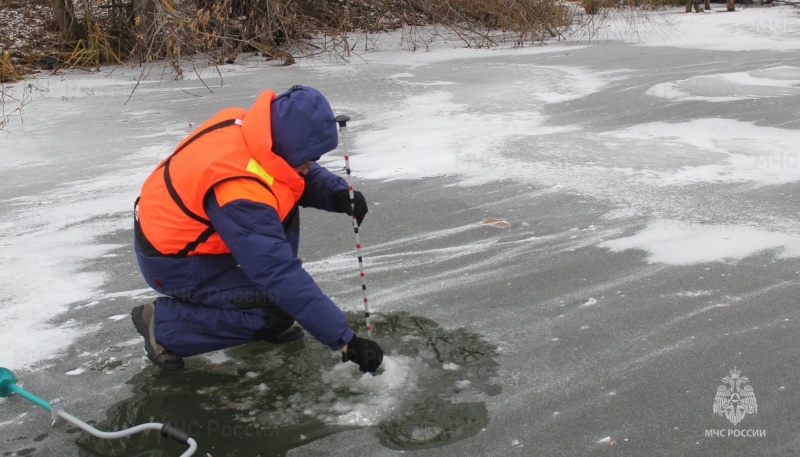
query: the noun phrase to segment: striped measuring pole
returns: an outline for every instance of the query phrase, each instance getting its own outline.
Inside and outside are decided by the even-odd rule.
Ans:
[[[352,216],[352,221],[355,237],[355,243],[357,254],[362,285],[362,289],[365,320],[365,329],[370,339],[372,339],[372,327],[370,321],[370,316],[367,293],[367,290],[359,232],[359,228],[354,209],[355,203],[354,191],[352,183],[350,163],[347,145],[346,124],[351,118],[346,115],[338,115],[335,119],[339,127],[339,131],[342,135],[346,173],[346,182],[347,180]]]

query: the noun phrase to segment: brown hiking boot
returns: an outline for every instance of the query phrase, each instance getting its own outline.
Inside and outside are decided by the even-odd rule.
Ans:
[[[180,370],[185,366],[182,358],[168,350],[157,341],[154,334],[154,303],[147,304],[138,306],[132,309],[131,313],[131,317],[136,329],[145,339],[145,349],[147,357],[155,364],[160,367],[167,370],[172,371]]]

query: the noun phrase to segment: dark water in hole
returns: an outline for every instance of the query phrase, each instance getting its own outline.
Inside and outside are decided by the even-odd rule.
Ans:
[[[383,347],[387,356],[377,376],[361,374],[353,363],[341,363],[341,358],[308,336],[299,342],[278,346],[265,343],[254,343],[224,351],[227,357],[223,363],[211,363],[203,357],[187,358],[185,370],[175,373],[149,368],[132,378],[135,396],[110,408],[106,420],[96,426],[102,430],[117,430],[146,422],[170,422],[188,432],[200,444],[195,456],[281,456],[288,450],[334,433],[354,428],[371,427],[380,443],[389,448],[409,450],[446,445],[478,433],[489,421],[484,399],[501,392],[496,380],[496,348],[478,335],[462,330],[445,330],[429,319],[398,314],[377,317],[373,337]],[[157,432],[148,432],[121,440],[102,440],[83,435],[77,440],[83,456],[144,456],[179,455],[185,448],[181,445],[161,438]],[[351,316],[352,328],[363,328],[363,322]]]

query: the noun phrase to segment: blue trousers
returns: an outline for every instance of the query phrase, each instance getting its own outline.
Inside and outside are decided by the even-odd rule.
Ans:
[[[184,357],[227,348],[259,340],[267,336],[281,333],[293,325],[294,319],[275,305],[268,295],[261,291],[245,274],[231,255],[198,255],[179,258],[146,255],[135,240],[134,245],[139,266],[146,281],[152,288],[164,295],[155,300],[155,335],[158,342],[177,355]]]

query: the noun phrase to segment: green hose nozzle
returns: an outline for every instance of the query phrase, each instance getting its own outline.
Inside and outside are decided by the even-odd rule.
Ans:
[[[6,368],[0,367],[0,397],[6,398],[10,396],[12,392],[9,386],[16,383],[16,380],[12,372]]]
[[[13,392],[24,398],[50,412],[51,408],[49,402],[48,402],[37,396],[16,385],[16,380],[13,373],[6,368],[0,367],[0,397],[9,397]]]
[[[186,433],[168,424],[156,423],[141,424],[124,430],[113,432],[103,432],[82,421],[63,410],[62,400],[58,398],[48,402],[16,385],[16,380],[13,373],[9,369],[0,367],[0,397],[8,397],[14,393],[20,396],[50,412],[54,425],[58,419],[62,419],[101,439],[115,439],[124,437],[147,430],[160,430],[163,437],[169,437],[190,447],[180,457],[191,457],[197,449],[197,442]]]

